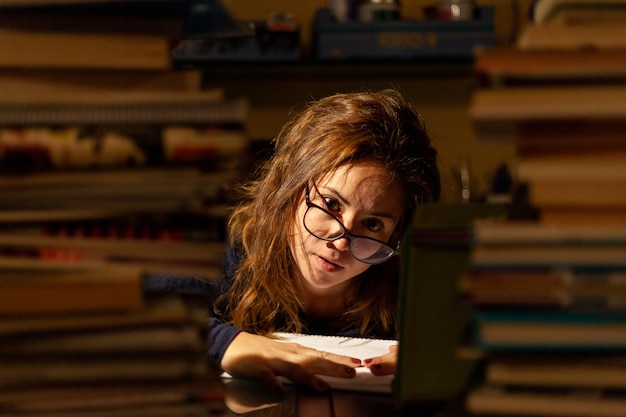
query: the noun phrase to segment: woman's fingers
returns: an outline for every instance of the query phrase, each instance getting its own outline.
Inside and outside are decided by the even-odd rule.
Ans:
[[[242,332],[234,339],[224,355],[221,365],[222,369],[236,377],[251,378],[258,379],[273,390],[278,391],[283,389],[282,384],[278,381],[277,376],[282,376],[297,384],[307,385],[316,390],[324,390],[328,388],[327,384],[316,375],[321,375],[348,378],[352,377],[356,374],[354,368],[361,366],[361,361],[357,359],[312,349],[293,343],[284,343],[262,336]]]
[[[396,369],[397,355],[397,345],[393,345],[389,347],[389,353],[381,356],[367,359],[366,358],[363,362],[366,367],[369,368],[372,374],[380,376],[385,375],[390,375],[394,374]]]

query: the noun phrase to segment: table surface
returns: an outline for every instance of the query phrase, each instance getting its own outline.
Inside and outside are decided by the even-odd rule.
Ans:
[[[459,404],[422,404],[413,406],[404,410],[395,409],[392,395],[376,393],[335,390],[330,390],[326,392],[316,392],[306,388],[286,385],[284,394],[272,393],[258,382],[233,379],[224,381],[226,400],[225,416],[260,417],[395,417],[411,416],[420,417],[466,417],[467,415]]]

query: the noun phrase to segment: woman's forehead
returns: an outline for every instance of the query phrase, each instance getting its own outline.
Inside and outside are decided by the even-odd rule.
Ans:
[[[391,212],[404,211],[405,195],[402,184],[389,172],[381,165],[372,161],[361,161],[343,165],[323,176],[315,183],[318,188],[336,193],[338,197],[344,198],[347,203],[357,204],[367,209],[386,208]]]

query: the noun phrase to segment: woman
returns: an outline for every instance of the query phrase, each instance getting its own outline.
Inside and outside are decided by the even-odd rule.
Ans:
[[[232,246],[225,279],[216,304],[216,314],[211,323],[209,355],[216,364],[233,376],[259,379],[275,390],[282,390],[278,375],[323,391],[328,387],[318,375],[352,377],[357,366],[368,366],[376,375],[395,372],[395,352],[363,361],[277,341],[270,336],[275,331],[388,338],[396,337],[398,266],[397,254],[402,234],[416,205],[438,201],[440,184],[436,155],[419,114],[394,90],[381,91],[334,95],[312,103],[287,123],[276,138],[274,155],[261,169],[256,179],[243,188],[244,202],[236,208],[229,222],[229,230]]]

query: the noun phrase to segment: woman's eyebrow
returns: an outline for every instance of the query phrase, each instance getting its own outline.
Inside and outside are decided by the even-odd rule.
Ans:
[[[385,218],[393,221],[397,220],[392,213],[381,211],[382,212],[373,211],[369,211],[368,214],[375,217]],[[345,206],[350,206],[350,202],[343,197],[337,190],[331,187],[326,186],[325,188],[330,192],[336,196]]]
[[[336,196],[342,203],[349,206],[350,204],[350,202],[343,197],[339,191],[331,187],[326,186],[325,188],[330,192]]]

